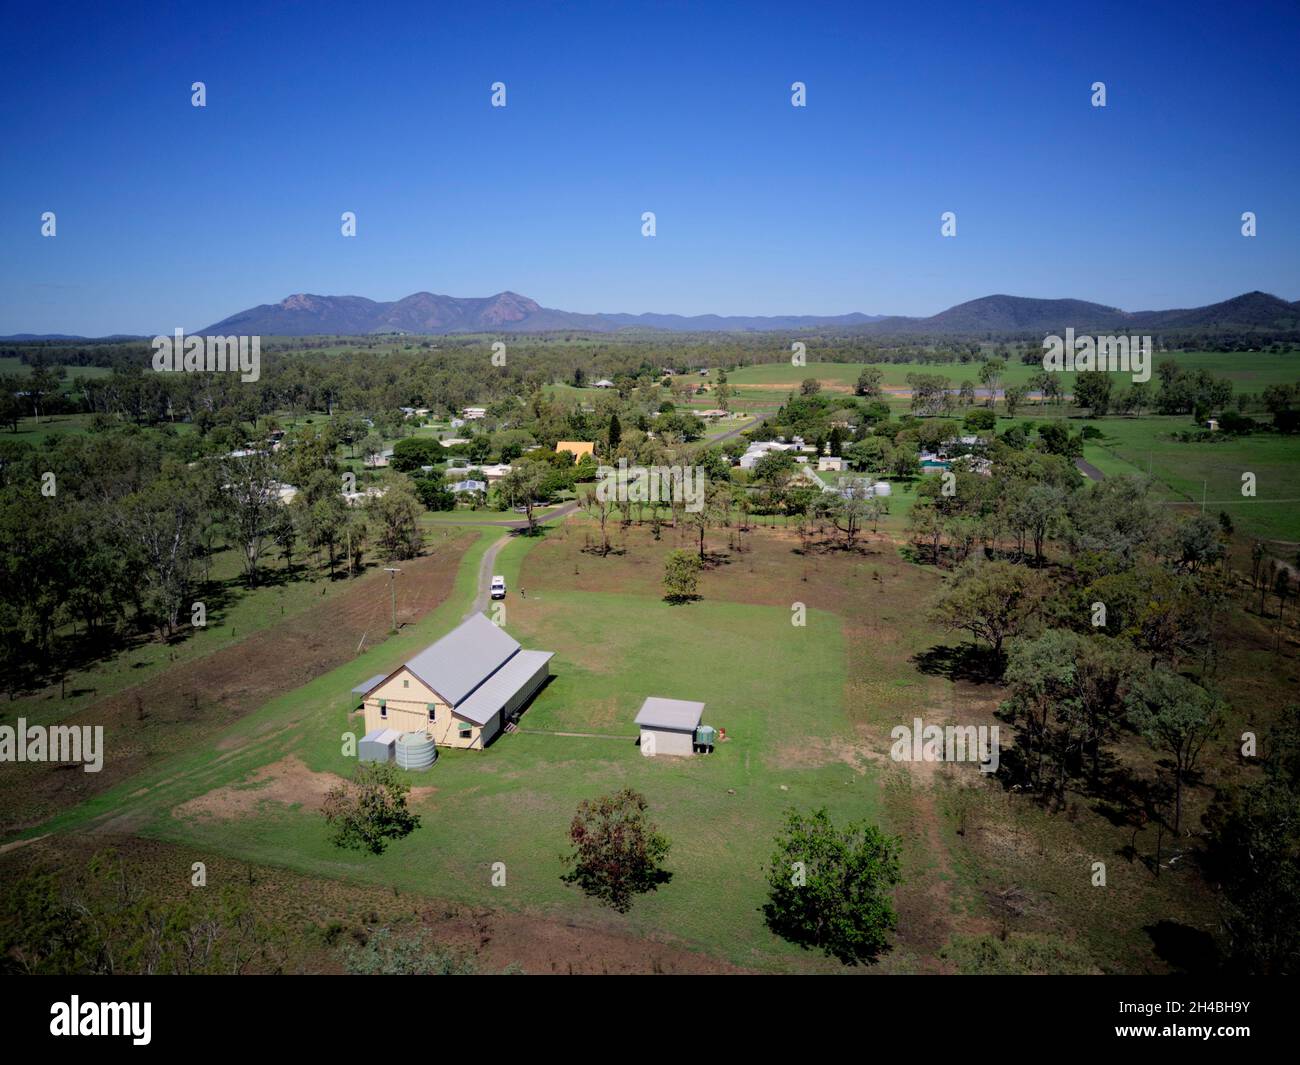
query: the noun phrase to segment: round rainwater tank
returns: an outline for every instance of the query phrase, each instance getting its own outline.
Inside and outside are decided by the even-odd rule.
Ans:
[[[881,481],[883,482],[877,482],[872,485],[872,494],[875,496],[890,496],[892,491],[890,483]]]
[[[425,733],[417,731],[402,734],[396,741],[395,761],[398,767],[411,771],[425,771],[433,765],[437,756],[435,741]]]

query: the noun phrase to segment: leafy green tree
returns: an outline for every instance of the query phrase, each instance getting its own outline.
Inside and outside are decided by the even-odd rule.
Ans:
[[[1063,795],[1068,775],[1081,769],[1084,756],[1090,758],[1093,783],[1100,778],[1100,749],[1116,732],[1126,707],[1125,698],[1137,670],[1132,650],[1122,641],[1102,635],[1084,635],[1065,629],[1049,629],[1033,639],[1017,641],[1010,651],[1004,678],[1009,694],[1002,707],[1014,724],[1023,720],[1024,769],[1027,780],[1038,788],[1045,783],[1045,765],[1054,765],[1058,793]]]
[[[449,511],[455,509],[455,495],[445,487],[444,482],[430,478],[422,478],[413,482],[414,489],[420,502],[428,511]]]
[[[565,882],[577,884],[585,894],[622,913],[627,912],[635,895],[654,890],[672,876],[661,866],[670,848],[669,841],[646,816],[648,805],[644,797],[628,787],[616,793],[581,802],[571,823],[568,837],[575,850],[561,859],[569,869],[562,877]]]
[[[950,629],[961,630],[987,642],[995,658],[1000,658],[1006,638],[1017,633],[1038,605],[1040,585],[1034,574],[1024,568],[1005,561],[972,561],[961,566],[943,588],[930,612],[931,620]]]
[[[141,491],[126,498],[115,512],[121,530],[141,564],[142,585],[140,599],[146,611],[154,619],[163,635],[169,636],[176,630],[182,607],[187,607],[199,576],[199,562],[202,554],[201,533],[204,509],[202,494],[191,476],[177,473],[156,477]]]
[[[1004,388],[1004,400],[1007,417],[1014,417],[1028,394],[1028,388],[1023,385],[1014,385]]]
[[[1228,938],[1229,970],[1251,975],[1295,975],[1300,973],[1300,796],[1292,785],[1272,773],[1226,793],[1212,805],[1206,819],[1209,832],[1208,867],[1223,889],[1224,900],[1224,927]]]
[[[536,533],[536,525],[534,511],[539,497],[542,493],[544,480],[548,472],[542,464],[535,462],[520,462],[512,467],[511,472],[499,481],[501,497],[512,507],[522,506],[525,510],[529,536]]]
[[[1076,458],[1082,455],[1082,438],[1079,434],[1071,435],[1067,426],[1057,422],[1045,422],[1038,426],[1039,447],[1047,453],[1072,458]]]
[[[420,817],[408,811],[407,800],[410,788],[397,767],[389,763],[368,762],[359,764],[350,782],[342,782],[327,793],[324,804],[325,819],[331,830],[331,842],[339,848],[366,851],[373,854],[382,854],[390,841],[403,838],[420,826]]]
[[[1092,371],[1077,374],[1073,386],[1074,405],[1088,410],[1092,416],[1099,417],[1105,415],[1110,408],[1113,377],[1108,371]]]
[[[1180,832],[1183,786],[1187,775],[1193,771],[1204,745],[1217,733],[1223,722],[1224,704],[1205,689],[1184,677],[1167,669],[1155,668],[1139,679],[1129,697],[1129,719],[1155,749],[1172,757],[1174,777],[1174,833]]]
[[[468,458],[472,464],[480,464],[486,462],[491,452],[491,442],[489,437],[484,435],[478,435],[471,440],[467,449]]]
[[[264,547],[271,537],[276,517],[282,505],[279,493],[279,481],[276,466],[270,455],[262,452],[254,452],[238,457],[227,458],[222,465],[222,506],[230,524],[231,531],[242,549],[241,557],[246,579],[250,587],[256,584],[259,564]]]
[[[896,927],[897,917],[889,891],[901,881],[898,838],[885,836],[877,827],[861,821],[837,830],[824,807],[809,814],[787,811],[784,829],[777,837],[768,870],[769,899],[762,909],[768,926],[776,935],[807,948],[817,948],[849,965],[872,961],[888,946],[887,934]]]
[[[402,478],[390,483],[383,495],[370,497],[365,510],[375,521],[377,528],[377,545],[384,561],[402,560],[417,557],[422,547],[423,541],[419,523],[420,504],[412,487]]]
[[[393,447],[393,454],[390,459],[390,468],[399,472],[412,472],[424,466],[437,466],[443,462],[445,450],[437,440],[426,436],[412,436],[397,441]]]
[[[342,495],[337,477],[324,470],[318,470],[306,486],[294,499],[291,505],[295,513],[295,519],[307,542],[313,550],[326,552],[329,575],[333,574],[338,546],[341,541],[348,518],[348,505]]]
[[[272,520],[270,532],[271,538],[279,549],[287,571],[292,573],[294,555],[299,535],[299,531],[294,516],[295,512],[288,506],[281,505]]]
[[[831,521],[844,538],[843,546],[847,550],[854,549],[866,523],[878,521],[881,511],[881,502],[872,494],[869,486],[863,481],[855,481],[836,492],[820,493],[814,505],[819,515]]]
[[[855,395],[872,398],[877,397],[881,394],[881,386],[883,379],[883,371],[877,367],[867,366],[860,373],[855,386]]]
[[[979,379],[989,393],[988,400],[989,409],[996,406],[997,392],[1000,387],[1006,364],[1002,358],[988,358],[982,365],[979,374]]]
[[[663,583],[666,599],[672,602],[683,602],[695,598],[697,593],[698,577],[701,566],[700,558],[694,553],[682,550],[675,550],[666,557]]]

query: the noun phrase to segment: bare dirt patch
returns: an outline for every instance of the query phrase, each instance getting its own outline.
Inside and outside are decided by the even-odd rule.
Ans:
[[[213,790],[179,805],[172,810],[174,816],[182,819],[215,820],[239,819],[255,815],[263,802],[271,802],[289,806],[301,806],[315,810],[321,809],[328,792],[342,782],[342,778],[332,774],[314,772],[295,756],[291,755],[258,770],[245,781]]]
[[[229,820],[255,816],[263,802],[277,803],[289,807],[302,807],[312,810],[320,810],[329,791],[344,781],[336,774],[314,772],[295,755],[289,755],[276,762],[261,768],[244,781],[213,790],[179,805],[171,811],[177,818],[195,818],[199,820]],[[438,789],[430,785],[411,788],[409,802],[418,803],[431,797]]]
[[[886,750],[876,749],[864,736],[855,742],[845,739],[815,737],[802,737],[799,741],[785,744],[778,748],[773,757],[773,765],[778,768],[809,768],[842,763],[861,776],[872,764],[878,767],[890,764]]]

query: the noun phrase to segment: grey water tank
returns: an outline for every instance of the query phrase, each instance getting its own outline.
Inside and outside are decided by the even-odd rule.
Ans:
[[[424,732],[417,731],[403,734],[397,739],[395,756],[397,766],[410,771],[425,771],[433,765],[437,755],[435,741]]]

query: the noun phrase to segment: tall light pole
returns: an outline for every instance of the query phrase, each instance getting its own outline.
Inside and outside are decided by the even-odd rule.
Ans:
[[[396,634],[397,630],[395,600],[395,576],[402,571],[399,567],[385,567],[385,571],[390,574],[390,595],[392,607],[392,632]]]

